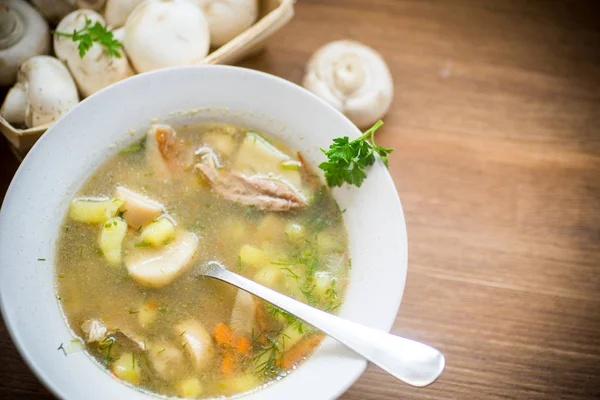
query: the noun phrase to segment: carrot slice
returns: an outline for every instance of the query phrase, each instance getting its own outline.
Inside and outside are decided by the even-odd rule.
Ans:
[[[234,335],[232,331],[229,327],[222,323],[219,323],[215,328],[213,334],[216,342],[220,344],[227,344],[234,347],[235,343],[235,339]]]
[[[244,355],[246,355],[250,352],[251,344],[251,343],[247,338],[243,337],[238,337],[235,348],[239,352]]]
[[[227,351],[224,355],[221,365],[221,373],[225,376],[231,376],[237,367],[237,360],[233,354],[229,351]]]
[[[311,187],[315,187],[315,180],[313,177],[311,172],[304,159],[304,158],[300,152],[297,152],[297,157],[300,162],[303,169],[306,177]]]
[[[284,353],[282,360],[280,361],[281,367],[285,369],[289,369],[309,355],[312,350],[320,343],[324,336],[325,335],[320,334],[316,334],[307,337],[303,339],[297,344],[288,351]]]

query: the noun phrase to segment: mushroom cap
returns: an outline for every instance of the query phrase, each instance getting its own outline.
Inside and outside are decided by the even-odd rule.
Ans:
[[[251,26],[256,21],[258,14],[258,4],[257,0],[194,0],[204,13],[208,21],[210,32],[210,42],[213,47],[222,46]]]
[[[391,74],[385,62],[379,53],[371,48],[359,42],[346,40],[329,42],[313,54],[306,67],[306,74],[303,81],[303,86],[330,104],[343,113],[360,128],[368,127],[386,114],[391,104],[393,97],[393,83]]]
[[[143,0],[107,0],[105,9],[104,14],[106,21],[109,26],[113,28],[118,28],[124,26],[126,21],[128,17],[131,13]]]
[[[141,285],[157,288],[163,287],[169,284],[175,280],[189,268],[190,262],[194,256],[198,245],[198,239],[192,232],[180,232],[176,237],[174,241],[160,248],[142,248],[136,249],[129,254],[125,261],[129,274]]]
[[[147,0],[135,8],[126,21],[125,30],[124,44],[135,69],[140,73],[152,70],[176,66],[189,65],[202,59],[208,54],[209,46],[209,31],[208,24],[201,10],[189,0]]]
[[[167,342],[157,342],[150,345],[147,353],[152,366],[157,373],[164,379],[172,379],[176,378],[185,372],[185,358],[182,350]]]
[[[256,304],[252,295],[238,288],[238,290],[232,310],[230,325],[236,333],[250,337],[255,327]]]
[[[176,325],[175,330],[176,334],[186,343],[185,349],[197,372],[200,372],[210,365],[210,362],[214,355],[214,345],[211,336],[203,325],[195,319],[188,319]]]
[[[163,213],[164,207],[160,204],[152,200],[147,198],[143,195],[133,191],[123,186],[119,186],[115,189],[114,198],[120,199],[124,201],[122,209],[125,210],[123,216],[128,225],[133,228],[136,229],[149,222],[155,219]]]
[[[11,85],[16,81],[18,68],[20,64],[31,57],[38,55],[47,54],[50,52],[50,33],[48,24],[38,11],[32,7],[29,3],[23,0],[3,0],[0,6],[7,9],[10,16],[14,18],[16,24],[13,30],[14,37],[0,46],[0,86],[7,86]]]
[[[56,58],[49,56],[35,56],[24,62],[19,68],[17,83],[9,92],[0,112],[10,123],[23,123],[28,127],[33,127],[53,122],[72,108],[80,101],[75,84],[66,67]]]
[[[120,48],[121,58],[109,56],[103,46],[95,41],[82,59],[79,55],[78,44],[70,38],[54,35],[54,49],[57,57],[67,65],[73,76],[82,95],[86,97],[111,84],[133,75],[124,51]],[[82,29],[85,25],[87,17],[92,23],[100,22],[104,26],[105,22],[101,15],[94,11],[86,9],[75,11],[69,14],[57,25],[56,32],[71,32]]]

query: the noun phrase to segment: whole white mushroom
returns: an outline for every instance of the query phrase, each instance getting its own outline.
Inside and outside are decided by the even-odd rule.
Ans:
[[[206,56],[209,49],[209,33],[208,24],[201,10],[191,0],[146,0],[135,8],[126,21],[124,43],[127,52],[135,69],[140,73],[163,68],[193,64]]]
[[[24,125],[29,128],[38,126],[53,122],[72,108],[79,102],[79,98],[76,86],[66,67],[56,58],[49,56],[36,56],[22,63],[19,69],[17,83],[10,89],[0,110],[0,115],[13,125]]]
[[[48,54],[50,50],[50,34],[48,25],[40,13],[24,0],[1,0],[0,5],[0,86],[12,85],[16,81],[19,64],[31,57],[43,54]]]
[[[316,51],[308,62],[303,82],[303,86],[329,103],[344,114],[355,124],[360,128],[368,127],[384,116],[389,109],[393,98],[393,82],[389,69],[380,54],[371,48],[359,42],[346,40],[329,42]]]
[[[105,9],[104,14],[106,21],[109,26],[113,28],[118,28],[124,26],[126,21],[128,17],[131,13],[143,0],[107,0]]]
[[[54,49],[57,57],[67,65],[73,76],[82,95],[86,97],[111,84],[133,75],[124,51],[120,50],[121,58],[110,56],[101,44],[95,41],[84,56],[80,57],[78,49],[78,43],[74,42],[72,38],[54,35]],[[94,11],[85,9],[75,11],[69,14],[57,25],[56,32],[71,33],[75,30],[81,30],[86,25],[86,17],[93,23],[98,22],[104,25],[105,21],[102,16]]]
[[[210,32],[210,42],[213,47],[217,47],[225,44],[251,26],[256,21],[258,14],[258,4],[257,0],[194,0],[202,10],[208,21]]]

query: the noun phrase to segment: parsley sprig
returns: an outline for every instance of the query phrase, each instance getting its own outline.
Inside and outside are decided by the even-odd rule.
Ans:
[[[53,31],[53,34],[59,36],[72,38],[73,42],[78,42],[79,57],[83,58],[87,52],[92,46],[95,41],[104,47],[110,57],[121,58],[121,52],[119,51],[123,46],[121,42],[113,37],[113,33],[98,21],[94,23],[90,19],[86,17],[84,27],[79,30],[73,30],[73,33]]]
[[[374,136],[375,131],[383,125],[381,119],[357,139],[350,141],[349,137],[336,138],[330,146],[328,150],[320,149],[327,156],[328,161],[319,164],[319,168],[324,171],[328,186],[332,187],[341,186],[344,182],[360,187],[366,177],[365,171],[367,167],[373,165],[376,159],[375,154],[379,155],[387,168],[388,164],[388,155],[394,150],[392,149],[375,145]]]

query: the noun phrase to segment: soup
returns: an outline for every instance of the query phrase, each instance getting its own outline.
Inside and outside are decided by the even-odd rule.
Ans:
[[[93,359],[119,379],[141,389],[168,396],[203,398],[233,395],[258,389],[287,375],[315,350],[324,335],[280,309],[224,283],[201,276],[202,267],[214,259],[233,271],[320,309],[334,313],[342,302],[350,265],[343,214],[329,191],[299,155],[274,138],[226,123],[176,126],[152,125],[143,140],[119,151],[96,170],[73,198],[58,241],[56,275],[57,295],[67,321]]]

